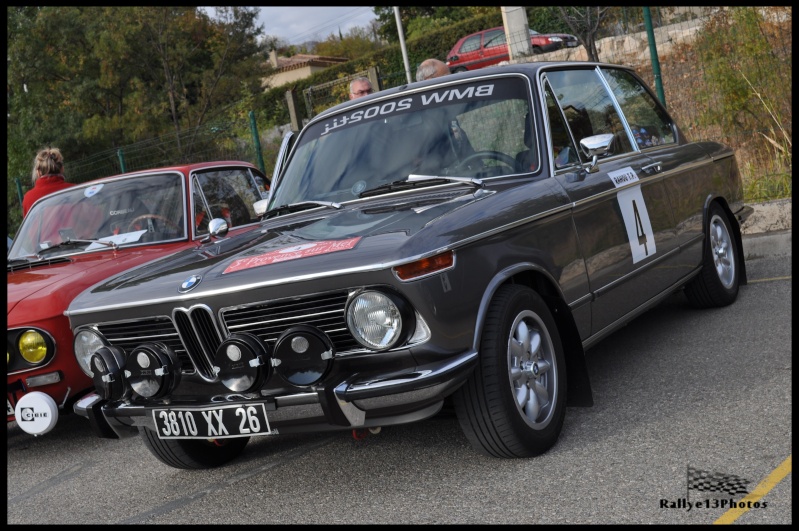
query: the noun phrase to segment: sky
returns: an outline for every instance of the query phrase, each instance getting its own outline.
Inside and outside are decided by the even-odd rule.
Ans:
[[[323,40],[332,33],[338,36],[339,28],[344,36],[352,27],[368,27],[369,23],[376,18],[372,7],[365,6],[347,7],[315,7],[304,6],[300,7],[260,7],[261,12],[257,22],[263,25],[264,35],[276,36],[282,38],[290,44],[299,44],[312,40]]]

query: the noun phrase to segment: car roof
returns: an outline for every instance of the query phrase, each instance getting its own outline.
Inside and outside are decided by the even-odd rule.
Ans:
[[[393,95],[399,94],[406,91],[410,88],[417,88],[429,85],[434,85],[455,80],[463,80],[471,78],[481,78],[489,75],[518,73],[535,79],[539,70],[556,66],[571,67],[604,66],[634,70],[629,66],[599,62],[577,61],[534,61],[530,62],[491,66],[447,75],[418,82],[414,82],[390,88],[353,100],[346,101],[323,111],[314,117],[310,123],[314,122],[321,118],[351,106],[358,106],[366,104],[370,101]]]
[[[192,163],[181,164],[169,166],[150,168],[108,176],[79,183],[79,185],[93,183],[102,182],[123,177],[138,175],[148,175],[153,173],[176,172],[186,173],[203,169],[219,167],[227,167],[234,166],[251,168],[260,171],[256,166],[251,163],[245,161],[227,160],[221,160],[219,161],[212,161]]]

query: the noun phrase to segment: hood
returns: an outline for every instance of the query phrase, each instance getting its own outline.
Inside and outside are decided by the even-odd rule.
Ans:
[[[175,245],[169,246],[153,246],[127,251],[104,251],[72,255],[38,262],[31,262],[28,267],[18,267],[7,273],[7,314],[9,327],[24,324],[33,314],[37,320],[61,315],[75,296],[92,285],[104,279],[174,251]]]
[[[177,297],[196,298],[230,288],[245,289],[249,286],[267,281],[279,283],[332,275],[345,270],[372,270],[386,268],[400,261],[430,253],[457,239],[464,226],[461,216],[452,215],[459,210],[466,210],[482,200],[492,196],[493,192],[460,188],[418,194],[401,198],[376,198],[366,203],[345,205],[339,211],[331,208],[281,216],[265,221],[259,229],[174,255],[124,273],[94,287],[73,302],[70,312],[116,305],[119,301],[149,303]],[[474,209],[476,214],[489,209]]]

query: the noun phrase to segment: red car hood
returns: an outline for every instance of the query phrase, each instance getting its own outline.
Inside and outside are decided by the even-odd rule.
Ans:
[[[34,263],[30,268],[9,271],[7,275],[7,314],[9,327],[23,324],[34,316],[36,320],[61,315],[75,296],[88,287],[132,267],[142,264],[190,246],[184,242],[178,245],[150,246],[145,248],[116,251],[101,251],[69,256],[69,261],[60,262],[55,258],[55,263],[48,265]]]

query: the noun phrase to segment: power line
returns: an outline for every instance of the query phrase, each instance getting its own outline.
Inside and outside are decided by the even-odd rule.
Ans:
[[[332,33],[345,22],[350,22],[366,14],[372,14],[372,8],[361,6],[340,15],[329,21],[311,27],[305,31],[290,37],[284,38],[291,44],[305,41],[317,34],[325,33],[326,36]],[[269,29],[265,27],[265,33],[270,34]],[[311,8],[302,8],[305,9],[313,9]],[[356,13],[360,14],[354,15]]]

